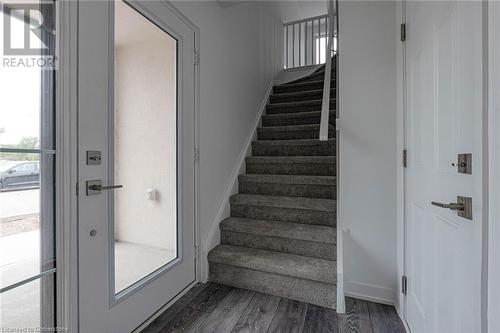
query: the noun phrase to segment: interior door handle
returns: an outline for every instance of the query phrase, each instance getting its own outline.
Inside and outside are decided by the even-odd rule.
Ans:
[[[123,188],[123,185],[102,185],[102,181],[100,180],[90,180],[86,181],[86,188],[87,196],[91,195],[95,195],[101,193],[101,191],[108,190],[112,190],[120,188]]]
[[[472,220],[472,197],[457,196],[457,202],[455,203],[447,203],[449,204],[432,201],[431,204],[435,206],[452,210],[457,211],[457,215],[464,218]]]
[[[442,208],[447,208],[451,210],[463,210],[465,209],[465,205],[460,203],[448,203],[448,204],[432,201],[431,204]]]

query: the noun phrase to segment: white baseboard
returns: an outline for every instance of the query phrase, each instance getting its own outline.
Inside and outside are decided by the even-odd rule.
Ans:
[[[361,299],[373,302],[391,305],[395,306],[395,299],[396,291],[392,288],[385,287],[381,286],[368,284],[352,281],[344,281],[344,290],[345,296],[350,297]]]
[[[276,83],[275,81],[271,81],[266,92],[252,126],[245,141],[241,151],[237,159],[233,169],[224,189],[222,197],[219,203],[217,212],[214,219],[209,227],[209,231],[202,245],[201,252],[201,275],[201,282],[205,283],[208,279],[208,260],[207,258],[208,252],[220,243],[220,237],[219,224],[224,218],[229,217],[230,212],[229,199],[232,195],[237,193],[238,189],[238,176],[245,172],[245,157],[249,156],[251,152],[251,142],[256,138],[256,131],[261,122],[261,118],[265,111],[273,87]]]
[[[342,314],[346,313],[345,302],[345,297],[343,279],[343,273],[341,273],[337,272],[337,294],[336,309],[337,313]],[[338,258],[337,261],[338,263]]]
[[[398,315],[401,321],[402,322],[405,329],[405,332],[410,333],[412,332],[410,330],[408,324],[405,319],[400,306],[396,305],[395,308],[396,308],[396,312]]]

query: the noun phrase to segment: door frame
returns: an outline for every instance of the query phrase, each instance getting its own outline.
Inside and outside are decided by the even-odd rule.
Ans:
[[[396,298],[396,309],[407,331],[411,332],[407,322],[407,297],[402,292],[402,277],[406,276],[408,264],[407,253],[407,221],[405,208],[406,196],[406,169],[403,165],[403,150],[407,150],[407,85],[406,62],[406,40],[401,43],[397,58],[397,94],[398,98],[397,135],[398,158],[397,163],[397,256],[398,287]],[[489,203],[490,199],[489,176],[490,151],[489,147],[490,141],[489,128],[490,105],[489,72],[490,68],[489,57],[489,4],[492,0],[481,0],[482,8],[482,111],[482,220],[477,222],[481,223],[482,232],[481,251],[481,332],[488,332],[488,290],[489,232],[490,217]],[[406,2],[412,0],[399,0],[397,4],[397,24],[406,24]]]
[[[397,51],[397,117],[397,169],[396,181],[397,201],[396,210],[397,222],[397,237],[396,241],[397,247],[397,281],[396,310],[407,330],[409,333],[409,328],[406,321],[406,298],[402,291],[402,277],[407,274],[406,251],[406,225],[405,206],[406,184],[406,169],[403,163],[404,152],[407,148],[407,132],[406,117],[407,113],[406,96],[406,41],[401,41]],[[396,3],[396,24],[406,24],[406,0],[401,0]]]
[[[77,135],[76,128],[77,110],[76,106],[77,92],[77,3],[70,1],[57,1],[56,6],[57,34],[56,52],[58,56],[56,76],[56,103],[55,130],[57,150],[56,159],[56,181],[60,184],[56,188],[56,217],[56,250],[57,270],[56,281],[57,295],[56,302],[57,326],[65,328],[69,331],[78,331],[78,282],[77,229],[78,225],[77,216],[77,201],[76,188],[78,171],[77,166]]]
[[[56,200],[59,204],[56,208],[56,215],[57,297],[56,301],[57,327],[63,327],[72,332],[78,332],[79,320],[78,245],[78,108],[77,101],[78,93],[77,89],[78,75],[78,1],[56,1],[58,71],[56,73],[56,140],[57,144],[56,165],[56,179],[59,185],[56,189]],[[199,109],[199,76],[199,61],[194,69],[194,132],[193,163],[195,163],[194,185],[195,253],[195,280],[177,295],[143,323],[136,330],[141,329],[157,317],[201,279],[201,242],[199,210],[200,204],[199,196],[200,180],[199,149]],[[200,34],[199,28],[179,11],[176,7],[166,0],[159,0],[184,22],[194,32],[195,48],[195,54],[199,54],[200,44],[199,38]],[[193,63],[196,58],[193,54]]]

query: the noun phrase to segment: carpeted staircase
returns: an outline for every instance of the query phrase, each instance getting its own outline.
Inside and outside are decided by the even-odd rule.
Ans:
[[[324,70],[324,66],[312,74],[294,82],[274,87],[266,113],[262,118],[262,127],[258,128],[256,141],[252,143],[252,156],[246,158],[246,174],[239,175],[239,193],[230,198],[231,216],[220,223],[222,244],[211,250],[208,256],[210,267],[209,277],[211,281],[297,300],[331,308],[336,307],[336,156],[334,99],[331,100],[329,141],[319,141],[319,136]],[[335,82],[333,78],[331,84],[334,97]],[[331,71],[334,79],[335,69]]]

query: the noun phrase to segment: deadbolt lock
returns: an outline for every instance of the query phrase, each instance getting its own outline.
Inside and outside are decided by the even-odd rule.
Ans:
[[[472,174],[472,154],[470,153],[462,153],[457,155],[458,157],[456,162],[451,163],[452,166],[457,167],[458,167],[458,173],[467,174]]]
[[[87,151],[86,153],[87,161],[87,165],[100,165],[101,163],[101,151]]]

